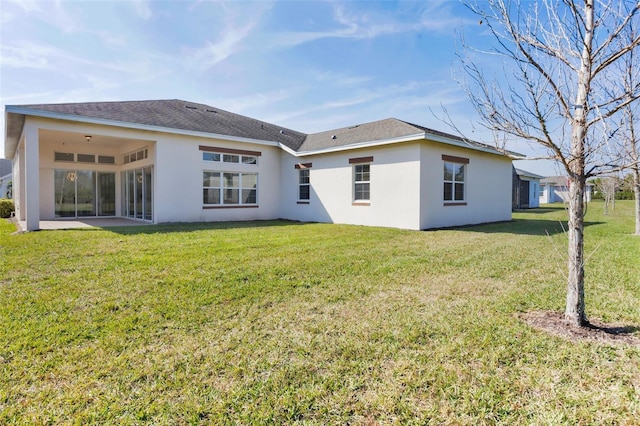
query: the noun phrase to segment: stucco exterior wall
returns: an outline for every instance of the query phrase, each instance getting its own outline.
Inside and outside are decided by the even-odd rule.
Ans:
[[[426,229],[511,220],[511,206],[512,164],[510,159],[502,156],[464,149],[428,141],[423,143],[420,156],[421,160],[421,216],[420,229]],[[443,162],[442,155],[446,155],[470,159],[466,168],[464,205],[445,205],[443,191]]]
[[[121,175],[123,171],[151,166],[153,187],[153,222],[244,221],[282,218],[294,220],[391,227],[414,230],[507,220],[511,219],[511,160],[505,157],[424,140],[295,157],[274,144],[235,141],[196,136],[41,118],[27,117],[23,136],[14,159],[14,190],[20,219],[24,221],[29,186],[37,195],[36,209],[29,210],[32,224],[35,211],[41,220],[55,219],[54,170],[89,170],[115,173],[116,215],[122,215],[122,188]],[[257,206],[225,206],[221,208],[203,208],[203,174],[204,170],[217,171],[249,172],[258,174]],[[446,206],[443,200],[443,155],[468,158],[465,183],[465,205]],[[201,146],[217,148],[260,152],[257,165],[204,161]],[[351,159],[373,157],[370,163],[370,199],[367,203],[354,202],[354,165]],[[115,156],[116,164],[94,164],[54,161],[54,152]],[[298,203],[299,172],[295,165],[310,163],[310,200],[306,203]],[[123,155],[141,149],[148,149],[148,158],[125,164]],[[37,164],[36,174],[25,173],[31,164]],[[88,143],[84,135],[93,135]]]
[[[391,146],[299,157],[295,157],[285,153],[282,154],[282,202],[281,217],[293,220],[394,227],[406,229],[419,229],[419,155],[420,149],[418,143],[405,143]],[[370,167],[370,203],[354,203],[354,165],[349,163],[350,158],[374,157]],[[298,204],[298,170],[294,169],[297,163],[311,163],[310,176],[311,196],[308,204]]]
[[[121,171],[153,166],[153,223],[174,222],[252,220],[279,218],[280,202],[280,147],[148,131],[29,117],[24,128],[34,130],[39,134],[39,210],[40,220],[51,220],[55,218],[54,179],[54,170],[89,170],[115,173],[116,187],[116,217],[122,214],[122,194]],[[203,170],[232,171],[244,171],[258,173],[258,208],[203,209]],[[204,162],[200,145],[262,152],[257,165]],[[54,152],[115,156],[115,165],[54,161]],[[24,212],[21,202],[24,198],[24,174],[20,172],[24,157],[24,142],[16,152],[15,172],[20,178],[14,188],[19,211]],[[123,155],[147,148],[148,154],[146,159],[124,164]],[[92,140],[88,143],[83,135],[92,135]]]
[[[279,218],[280,152],[279,147],[245,143],[235,143],[221,140],[169,135],[160,135],[157,140],[157,146],[155,162],[156,189],[155,194],[155,216],[157,222],[234,221],[262,220]],[[238,207],[203,209],[203,173],[205,171],[221,171],[258,173],[258,207]],[[261,153],[256,165],[204,161],[199,145],[213,147],[257,151]]]

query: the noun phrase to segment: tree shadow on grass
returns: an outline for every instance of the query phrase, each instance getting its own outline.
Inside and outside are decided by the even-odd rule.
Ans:
[[[155,234],[179,233],[205,231],[210,230],[244,229],[302,225],[305,223],[285,220],[258,220],[256,221],[222,222],[194,222],[155,224],[142,224],[138,226],[119,226],[109,227],[111,226],[88,228],[83,228],[82,231],[90,231],[102,230],[124,235]]]
[[[567,211],[568,207],[561,203],[557,205],[544,205],[544,207],[535,208],[527,209],[519,209],[515,211],[519,213],[535,214],[539,214],[554,213],[560,211]]]
[[[455,229],[472,232],[489,233],[506,233],[520,235],[529,235],[540,236],[549,235],[551,236],[563,233],[568,229],[568,225],[567,221],[536,219],[522,219],[518,218],[510,221],[460,227]],[[605,222],[584,222],[584,227],[599,225]]]

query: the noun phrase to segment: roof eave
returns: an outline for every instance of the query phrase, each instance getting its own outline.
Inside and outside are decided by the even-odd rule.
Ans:
[[[295,152],[293,155],[299,157],[345,151],[350,150],[373,147],[398,143],[408,142],[423,139],[425,134],[423,133],[393,138],[374,141],[368,141],[333,147],[325,148],[316,150],[302,151]]]
[[[513,159],[524,159],[526,157],[518,153],[508,151],[502,152],[497,149],[488,146],[486,147],[475,146],[462,141],[426,132],[423,132],[415,134],[392,138],[374,141],[369,141],[315,150],[293,152],[292,150],[286,150],[291,154],[297,157],[301,157],[313,155],[324,154],[336,152],[394,144],[420,140],[427,140],[445,144],[464,148],[496,155],[504,156]]]
[[[7,113],[20,114],[24,116],[30,116],[67,121],[74,121],[78,122],[139,130],[183,135],[211,139],[220,139],[237,142],[241,142],[272,146],[280,146],[280,143],[276,141],[263,140],[205,132],[187,130],[158,126],[126,122],[122,121],[102,119],[69,114],[64,114],[13,106],[6,106]]]
[[[431,133],[425,131],[425,139],[446,144],[460,147],[473,150],[507,157],[516,160],[524,159],[527,157],[522,154],[506,150],[502,150],[487,145],[485,146],[476,146],[462,140],[454,139]]]
[[[5,124],[4,133],[5,137],[4,148],[4,156],[8,159],[13,159],[21,137],[25,120],[25,116],[22,114],[12,113],[6,108],[5,115]]]

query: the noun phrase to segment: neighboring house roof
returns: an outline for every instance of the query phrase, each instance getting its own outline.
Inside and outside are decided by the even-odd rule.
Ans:
[[[545,177],[541,179],[540,183],[543,184],[549,184],[559,186],[567,186],[568,182],[568,177],[566,176],[551,176],[549,177]],[[587,187],[588,186],[592,186],[592,183],[588,182],[586,182]]]
[[[313,134],[303,133],[206,105],[174,99],[164,100],[23,105],[6,107],[6,126],[5,155],[12,157],[17,147],[26,115],[153,130],[174,130],[180,133],[239,138],[243,140],[278,144],[294,154],[301,155],[379,145],[418,139],[426,139],[494,154],[523,157],[517,153],[501,151],[491,146],[392,118]]]
[[[562,186],[566,186],[567,184],[567,179],[569,179],[565,176],[548,176],[550,177],[545,177],[541,179],[541,184],[549,184]]]
[[[526,177],[536,179],[544,179],[544,177],[518,168],[514,168],[516,172],[517,175],[521,177]]]

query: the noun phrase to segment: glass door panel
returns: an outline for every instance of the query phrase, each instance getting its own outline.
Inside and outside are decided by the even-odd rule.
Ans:
[[[152,167],[145,167],[144,170],[144,219],[148,220],[152,220]]]
[[[75,181],[77,176],[75,171],[61,170],[55,170],[54,175],[55,199],[55,218],[66,217],[76,217],[76,208]]]
[[[100,173],[88,170],[54,170],[54,190],[55,218],[64,218],[100,216],[115,216],[115,173]]]
[[[143,176],[142,169],[136,169],[135,172],[135,217],[141,219],[143,218]]]
[[[77,175],[76,186],[76,201],[77,217],[90,216],[96,216],[96,174],[92,171],[76,171]]]
[[[144,168],[130,170],[122,173],[122,215],[126,217],[148,220],[153,220],[152,201],[153,194],[152,187],[152,167],[146,167]]]
[[[130,170],[126,172],[127,174],[127,196],[126,205],[128,206],[127,217],[135,217],[135,200],[134,196],[135,192],[135,188],[134,181],[135,183],[134,174],[134,170]]]
[[[97,186],[98,200],[98,216],[115,216],[116,207],[115,206],[115,173],[98,173],[98,182]]]

